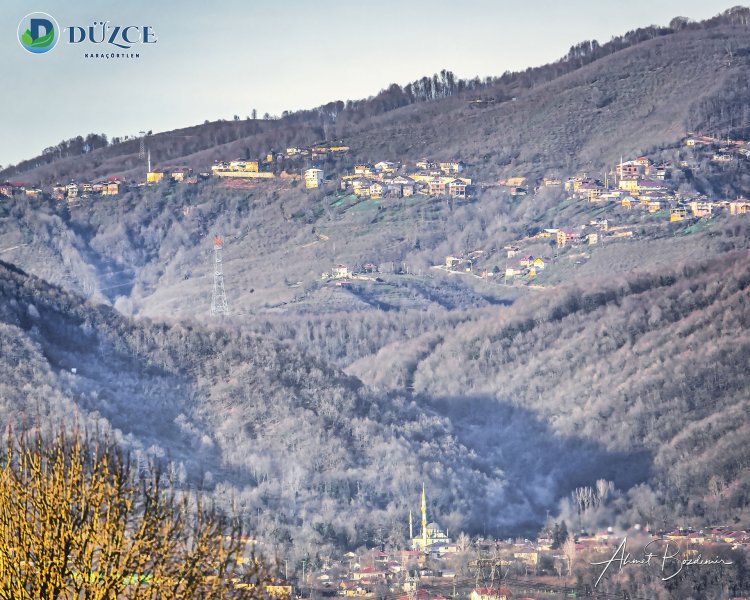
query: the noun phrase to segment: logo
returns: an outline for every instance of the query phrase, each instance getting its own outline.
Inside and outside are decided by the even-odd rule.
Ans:
[[[19,24],[18,29],[18,38],[21,45],[28,51],[32,53],[39,54],[45,53],[53,49],[59,40],[60,34],[59,26],[53,17],[46,13],[37,12],[26,15]]]

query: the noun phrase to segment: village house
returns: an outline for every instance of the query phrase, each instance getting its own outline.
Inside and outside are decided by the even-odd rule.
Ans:
[[[604,231],[607,231],[609,227],[609,223],[607,219],[601,218],[603,219],[595,219],[589,222],[589,226],[590,225]]]
[[[111,196],[120,194],[124,187],[124,182],[116,179],[107,182],[106,188],[103,189],[102,194]]]
[[[464,259],[460,257],[452,256],[447,256],[445,263],[446,268],[450,270],[454,269],[462,263]]]
[[[720,152],[716,152],[711,158],[711,161],[718,164],[728,164],[734,162],[735,158],[732,154]]]
[[[255,172],[259,172],[259,164],[257,160],[236,159],[229,162],[228,170],[234,171]]]
[[[12,198],[14,194],[22,189],[23,185],[19,183],[12,183],[7,181],[0,185],[0,196],[3,196],[7,198]]]
[[[647,193],[664,193],[669,190],[669,186],[663,182],[655,180],[642,179],[637,181],[637,190],[639,194]]]
[[[336,265],[332,270],[332,274],[333,278],[338,279],[346,279],[351,278],[352,274],[351,270],[348,266],[342,265]]]
[[[375,181],[370,184],[369,189],[369,197],[372,199],[380,199],[384,197],[387,190],[386,186],[382,183],[378,181]]]
[[[730,215],[742,215],[750,213],[750,201],[744,200],[737,200],[729,203],[729,209]]]
[[[656,167],[655,174],[658,181],[663,181],[669,177],[670,173],[670,169],[669,165],[665,164],[661,164]]]
[[[604,188],[596,182],[590,181],[585,182],[581,182],[578,187],[576,193],[585,198],[590,202],[597,202],[604,191]]]
[[[513,176],[499,182],[502,185],[513,188],[514,187],[526,187],[527,177]]]
[[[77,184],[72,181],[66,186],[66,196],[69,200],[77,198],[79,189]]]
[[[681,221],[687,218],[687,210],[683,207],[678,207],[670,209],[670,222],[676,222]]]
[[[27,198],[38,198],[42,196],[43,194],[43,190],[39,188],[33,187],[26,187],[25,190],[25,194]]]
[[[217,161],[211,168],[212,175],[219,177],[236,178],[259,178],[270,179],[276,176],[271,172],[261,171],[259,161],[255,160],[237,159],[229,162],[223,161]]]
[[[305,187],[308,189],[313,189],[318,188],[322,186],[324,181],[324,171],[321,169],[315,168],[312,168],[305,170],[304,175]]]
[[[387,161],[380,161],[374,165],[375,170],[381,173],[394,173],[398,169],[398,165],[395,163]]]
[[[432,196],[449,196],[455,198],[466,198],[466,183],[460,179],[455,179],[448,177],[437,177],[428,181],[428,193]]]
[[[639,190],[639,185],[637,177],[624,177],[619,180],[618,184],[618,188],[625,191],[637,193]]]
[[[470,594],[469,599],[472,600],[512,600],[512,594],[510,590],[506,588],[474,588]]]
[[[364,177],[359,177],[351,180],[352,187],[355,195],[360,196],[369,196],[370,190],[371,181]]]
[[[172,167],[170,170],[170,176],[173,181],[180,182],[184,181],[188,177],[192,174],[192,168],[181,166],[183,167]]]
[[[437,169],[438,165],[425,158],[419,160],[415,163],[415,167],[420,170],[428,171],[433,169]]]
[[[620,200],[627,193],[623,190],[617,189],[606,189],[600,194],[599,199],[601,201],[612,202],[616,202]]]
[[[153,169],[155,170],[148,171],[146,175],[146,183],[159,183],[164,179],[165,175],[165,169]]]
[[[354,171],[355,175],[372,176],[376,175],[376,170],[374,166],[370,164],[359,164],[354,166]]]
[[[397,197],[409,197],[415,194],[415,182],[411,177],[405,176],[396,176],[391,183],[391,188]]]
[[[689,204],[690,211],[694,217],[702,218],[711,217],[713,210],[713,204],[709,202],[691,201]]]
[[[463,162],[459,161],[448,161],[438,163],[438,167],[443,173],[448,174],[459,173],[463,171],[465,166]]]
[[[451,197],[456,198],[466,198],[466,184],[463,180],[459,179],[454,179],[448,183],[448,193]]]
[[[615,170],[616,176],[624,178],[635,178],[643,174],[643,167],[630,161],[626,163],[617,164]]]
[[[561,248],[573,242],[578,241],[579,237],[576,233],[569,230],[559,230],[556,235],[557,247]]]
[[[61,200],[65,199],[67,191],[67,186],[58,183],[52,186],[52,198],[55,200]]]

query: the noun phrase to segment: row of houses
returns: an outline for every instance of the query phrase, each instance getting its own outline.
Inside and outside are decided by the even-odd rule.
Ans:
[[[334,144],[319,144],[307,147],[287,147],[284,153],[279,153],[272,151],[267,154],[265,161],[269,163],[278,160],[285,158],[305,157],[309,157],[313,160],[322,160],[327,158],[332,155],[341,155],[346,153],[351,149],[347,146]]]
[[[397,162],[383,161],[373,164],[360,164],[355,166],[353,173],[341,178],[340,189],[351,192],[358,197],[376,199],[388,197],[409,197],[418,194],[433,196],[443,196],[460,199],[464,199],[471,193],[472,179],[460,175],[466,166],[460,161],[435,162],[422,158],[410,167]]]
[[[127,186],[124,179],[116,177],[109,177],[91,182],[79,183],[72,181],[67,184],[56,183],[51,188],[51,197],[56,200],[66,200],[73,201],[93,195],[106,196],[114,196],[123,192]],[[20,182],[6,182],[0,185],[0,196],[11,198],[22,194],[28,198],[41,198],[46,193],[41,187],[29,186]]]

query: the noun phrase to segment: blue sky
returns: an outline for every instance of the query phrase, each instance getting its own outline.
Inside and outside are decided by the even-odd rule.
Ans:
[[[91,132],[122,136],[144,130],[163,131],[238,114],[244,118],[255,107],[260,115],[316,106],[330,100],[369,97],[392,82],[404,83],[445,68],[461,77],[486,76],[543,64],[560,57],[574,44],[586,39],[609,40],[612,36],[649,24],[666,24],[677,14],[697,20],[712,16],[736,4],[739,0],[631,0],[627,2],[607,0],[463,0],[459,3],[440,0],[318,0],[314,1],[198,0],[98,0],[94,1],[44,0],[3,0],[0,11],[3,34],[0,38],[0,75],[6,86],[0,105],[1,138],[0,166],[34,156],[60,140]],[[49,54],[34,55],[25,51],[16,40],[19,21],[30,12],[49,12],[63,28],[105,20],[114,25],[150,25],[159,41],[142,49],[138,60],[100,61],[83,59],[83,51],[101,51],[102,46],[67,45],[66,35]]]

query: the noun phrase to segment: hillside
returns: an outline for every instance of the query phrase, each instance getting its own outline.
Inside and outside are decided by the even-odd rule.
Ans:
[[[300,552],[314,545],[352,546],[371,539],[380,528],[396,543],[404,543],[408,511],[418,499],[419,484],[424,480],[430,490],[430,511],[452,528],[472,530],[533,532],[547,509],[593,471],[625,488],[645,478],[644,465],[635,466],[622,455],[606,453],[597,443],[550,437],[545,424],[527,411],[506,407],[496,417],[497,428],[506,431],[504,456],[485,457],[484,438],[463,441],[448,418],[401,393],[375,394],[364,387],[361,382],[266,336],[184,324],[166,325],[123,318],[108,307],[92,305],[4,263],[0,264],[0,411],[2,426],[74,422],[100,432],[110,431],[132,452],[142,470],[156,460],[179,485],[191,486],[202,480],[223,502],[233,497],[255,532],[270,544]],[[524,461],[508,458],[521,436],[538,439],[538,452]]]
[[[243,119],[215,122],[147,136],[146,141],[156,165],[183,164],[205,172],[216,159],[264,156],[269,150],[316,143],[322,139],[341,140],[353,149],[346,161],[378,160],[387,155],[412,160],[425,155],[448,159],[458,156],[475,166],[484,177],[513,174],[538,175],[561,169],[601,170],[624,154],[638,154],[675,143],[687,131],[703,131],[719,135],[742,135],[750,130],[746,74],[750,58],[750,35],[746,8],[739,7],[713,19],[688,26],[677,21],[670,27],[650,27],[631,32],[602,45],[588,41],[573,47],[565,57],[555,63],[484,80],[455,81],[451,73],[425,77],[401,88],[395,84],[370,99],[352,102],[335,101],[312,110],[288,114],[278,119]],[[83,152],[84,138],[0,172],[0,178],[40,183],[116,175],[142,180],[145,163],[138,159],[139,141],[134,139],[103,147],[96,136],[89,152]],[[470,102],[476,99],[492,101],[477,109]]]
[[[629,521],[658,525],[680,513],[688,519],[705,518],[712,522],[748,518],[746,498],[750,489],[750,464],[745,441],[748,437],[747,357],[750,350],[748,292],[750,273],[747,250],[704,262],[679,263],[656,272],[621,277],[594,285],[580,282],[488,316],[443,332],[438,340],[428,335],[399,352],[390,346],[367,364],[378,368],[369,373],[362,362],[349,370],[368,382],[385,388],[400,377],[382,377],[382,373],[410,369],[399,378],[411,380],[414,392],[430,399],[428,403],[459,423],[463,414],[460,404],[433,400],[444,397],[464,396],[485,398],[488,414],[508,404],[538,416],[558,435],[600,441],[608,451],[648,455],[651,468],[650,487],[631,491]],[[591,515],[590,527],[602,526],[610,514]]]

